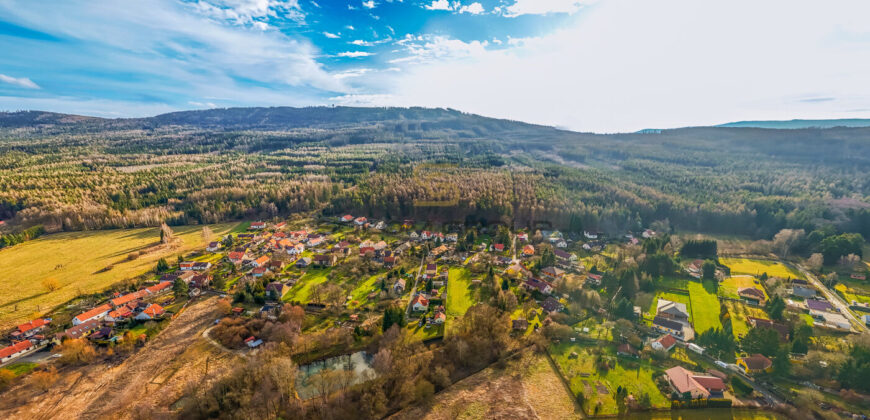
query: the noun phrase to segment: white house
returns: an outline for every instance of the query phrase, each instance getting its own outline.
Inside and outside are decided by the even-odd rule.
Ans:
[[[0,349],[0,363],[5,363],[19,357],[34,347],[30,340],[23,340],[25,341],[20,341],[2,349]]]
[[[426,297],[421,294],[417,294],[414,298],[412,302],[412,309],[415,311],[424,311],[428,310],[429,301]]]
[[[135,319],[145,321],[152,320],[158,318],[163,315],[165,311],[160,305],[152,303],[144,310],[140,313],[135,316]]]
[[[102,319],[112,310],[112,306],[109,303],[102,305],[85,312],[75,317],[74,317],[72,321],[73,325],[79,325],[88,321],[93,320],[97,320]]]

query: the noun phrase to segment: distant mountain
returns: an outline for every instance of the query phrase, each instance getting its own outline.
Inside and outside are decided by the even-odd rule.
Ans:
[[[852,127],[870,127],[870,119],[841,119],[819,120],[810,120],[794,119],[796,120],[778,121],[743,121],[733,122],[719,125],[716,127],[736,127],[740,128],[745,127],[775,129],[794,129],[817,128]]]

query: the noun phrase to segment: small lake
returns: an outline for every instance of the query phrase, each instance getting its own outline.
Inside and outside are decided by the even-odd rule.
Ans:
[[[312,377],[318,373],[326,370],[345,371],[352,375],[350,382],[352,386],[372,379],[377,375],[371,365],[373,357],[362,351],[351,354],[339,356],[323,360],[300,366],[297,377],[297,392],[300,398],[304,400],[319,396],[320,391]]]

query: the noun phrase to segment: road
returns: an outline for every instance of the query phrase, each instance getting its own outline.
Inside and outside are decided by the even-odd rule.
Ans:
[[[870,331],[865,323],[864,323],[852,313],[847,303],[837,294],[833,292],[820,281],[817,277],[800,265],[795,265],[796,268],[819,290],[832,305],[836,307],[843,316],[850,320],[851,323],[858,325],[859,332],[865,332]]]

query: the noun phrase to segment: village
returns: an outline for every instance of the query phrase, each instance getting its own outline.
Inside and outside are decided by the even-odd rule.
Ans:
[[[562,233],[556,230],[512,230],[502,225],[478,226],[446,225],[410,220],[391,222],[348,215],[282,221],[254,221],[171,263],[162,259],[146,284],[137,290],[107,293],[91,300],[90,306],[26,322],[7,334],[7,346],[0,350],[0,367],[53,363],[52,351],[68,340],[83,339],[106,349],[128,341],[141,347],[179,314],[205,296],[217,296],[227,308],[210,329],[215,346],[255,354],[271,337],[253,326],[258,319],[276,319],[291,306],[305,312],[301,332],[343,331],[354,339],[337,354],[320,350],[301,354],[299,361],[313,361],[363,348],[368,338],[396,324],[422,343],[435,343],[451,332],[451,324],[477,302],[491,301],[510,314],[511,333],[520,340],[541,336],[549,340],[548,352],[569,388],[588,415],[613,415],[632,409],[664,409],[677,406],[730,407],[768,407],[793,398],[787,380],[772,376],[778,356],[749,341],[769,330],[775,337],[773,347],[799,340],[838,342],[850,334],[866,331],[870,318],[867,302],[845,302],[810,273],[781,262],[726,257],[714,262],[709,258],[683,259],[677,271],[667,272],[638,291],[634,303],[617,297],[626,284],[611,272],[620,261],[640,255],[640,247],[655,243],[661,236],[649,228],[612,238],[598,232]],[[821,362],[792,351],[784,361],[797,366]],[[714,335],[725,332],[730,343],[743,342],[742,348],[718,347]],[[806,328],[796,329],[782,313],[803,321]],[[218,332],[243,325],[244,336]],[[848,274],[858,281],[864,274],[858,271]]]

